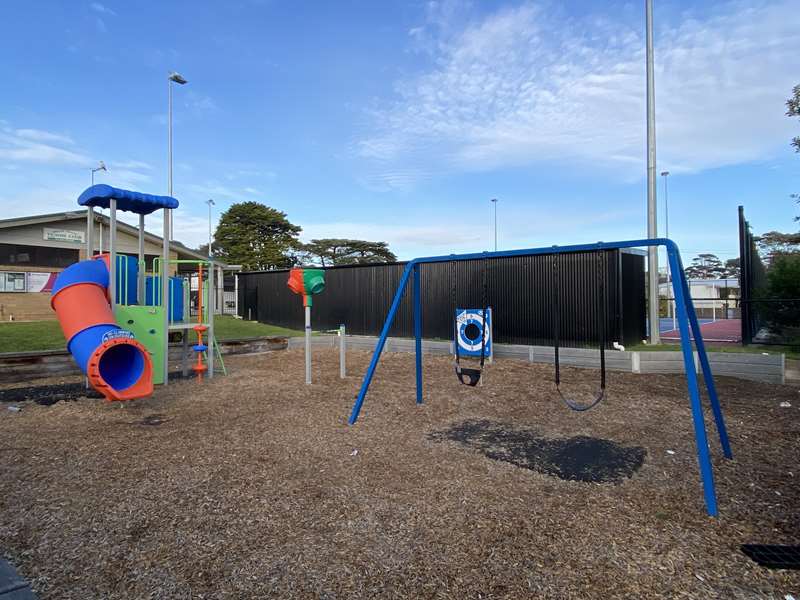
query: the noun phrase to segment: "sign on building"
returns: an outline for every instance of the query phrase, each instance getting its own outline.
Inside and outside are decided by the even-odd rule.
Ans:
[[[26,276],[27,292],[50,292],[55,281],[57,274],[55,273],[28,272]]]
[[[68,230],[44,227],[43,230],[43,239],[46,241],[68,242],[77,243],[85,243],[85,231]]]

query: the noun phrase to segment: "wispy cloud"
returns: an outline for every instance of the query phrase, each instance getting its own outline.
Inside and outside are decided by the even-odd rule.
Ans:
[[[128,169],[149,170],[147,171],[153,170],[153,166],[148,163],[136,160],[127,160],[123,161],[109,161],[109,168],[120,169]]]
[[[371,132],[355,140],[355,152],[370,163],[363,181],[377,189],[407,187],[437,171],[477,171],[547,162],[566,162],[608,169],[623,177],[644,172],[644,43],[640,23],[569,17],[554,4],[530,3],[501,10],[479,21],[464,21],[446,3],[431,3],[437,11],[422,28],[409,31],[412,41],[432,53],[432,68],[417,76],[396,82],[397,100],[370,111]],[[734,1],[717,6],[712,16],[697,17],[687,12],[679,23],[658,30],[656,50],[657,114],[660,164],[677,172],[696,171],[766,158],[785,145],[789,125],[783,115],[783,101],[800,68],[796,45],[800,16],[792,0],[777,0],[749,6]]]
[[[105,22],[102,18],[98,17],[95,20],[95,25],[98,32],[102,33],[106,33],[108,30],[107,26]]]
[[[35,129],[18,129],[14,132],[17,137],[36,142],[51,143],[69,145],[73,145],[74,141],[72,138],[66,135]]]
[[[34,129],[12,129],[5,124],[0,130],[0,158],[13,162],[22,162],[48,164],[75,165],[88,165],[91,161],[87,156],[73,149],[68,149],[61,146],[74,144],[72,139],[61,134]]]
[[[98,2],[94,2],[90,4],[90,8],[94,11],[103,14],[111,15],[112,16],[116,16],[116,12],[110,8]]]

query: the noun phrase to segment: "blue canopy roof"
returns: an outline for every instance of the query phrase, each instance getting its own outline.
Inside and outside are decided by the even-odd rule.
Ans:
[[[117,209],[124,211],[146,215],[160,209],[176,209],[180,204],[175,198],[168,196],[160,196],[125,190],[102,184],[97,184],[86,189],[78,198],[78,205],[104,208],[108,208],[112,199],[117,200]]]

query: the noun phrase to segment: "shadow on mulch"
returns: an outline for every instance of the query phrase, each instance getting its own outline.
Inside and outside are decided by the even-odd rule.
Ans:
[[[82,397],[97,399],[104,397],[92,388],[87,389],[83,382],[71,383],[13,388],[0,390],[0,402],[15,402],[32,401],[44,406],[48,406],[60,401],[76,400]]]
[[[643,464],[646,451],[643,447],[625,447],[608,440],[583,436],[561,439],[548,439],[537,436],[534,431],[526,429],[516,429],[508,425],[485,420],[475,421],[470,420],[454,425],[447,429],[429,434],[429,439],[436,441],[454,441],[479,451],[489,458],[510,463],[516,466],[555,476],[565,480],[598,483],[608,482],[618,484],[625,478],[630,478]]]
[[[7,402],[13,403],[18,402],[31,401],[44,406],[49,406],[60,401],[73,401],[81,398],[102,399],[102,395],[92,388],[87,389],[84,382],[70,383],[0,389],[0,403]],[[184,375],[180,372],[172,372],[168,375],[170,380],[192,379],[197,376],[193,373]]]

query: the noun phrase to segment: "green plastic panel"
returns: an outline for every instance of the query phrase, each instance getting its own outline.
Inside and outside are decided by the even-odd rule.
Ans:
[[[150,355],[153,366],[153,384],[164,384],[164,355],[166,339],[166,333],[164,329],[164,307],[156,306],[115,305],[115,318],[119,326],[132,332],[137,340],[143,344]]]

